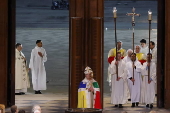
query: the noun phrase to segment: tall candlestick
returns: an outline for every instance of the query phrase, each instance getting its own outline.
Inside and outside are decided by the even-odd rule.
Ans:
[[[148,20],[152,20],[152,13],[149,9],[148,14]]]
[[[117,11],[116,7],[113,7],[113,17],[116,18],[117,18]]]

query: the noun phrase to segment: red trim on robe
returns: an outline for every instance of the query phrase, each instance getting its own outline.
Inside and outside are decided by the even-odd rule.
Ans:
[[[100,96],[100,92],[98,91],[96,91],[96,96],[95,101],[94,108],[98,109],[102,109],[101,104]]]
[[[108,58],[108,63],[110,63],[111,65],[111,63],[114,59],[114,57],[112,56]],[[124,57],[121,57],[122,60]]]
[[[143,63],[147,62],[145,61],[147,60],[139,60],[139,61],[143,66]]]

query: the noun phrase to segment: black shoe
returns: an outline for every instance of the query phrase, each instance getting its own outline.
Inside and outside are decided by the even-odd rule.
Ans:
[[[131,101],[131,99],[128,99],[128,101]]]
[[[23,95],[26,94],[24,92],[20,92],[22,96]]]
[[[135,107],[135,102],[134,104],[133,102],[131,107]]]
[[[153,108],[153,104],[150,104],[150,108],[152,109]]]
[[[113,106],[116,107],[118,107],[118,105]]]
[[[21,95],[21,93],[15,93],[15,95]]]
[[[149,104],[147,104],[146,107],[149,108]]]
[[[122,104],[119,104],[119,108],[123,108]]]
[[[136,106],[140,105],[139,104],[139,102],[136,102]]]
[[[42,94],[42,93],[39,89],[38,94]]]
[[[35,94],[39,94],[39,91],[35,91]]]

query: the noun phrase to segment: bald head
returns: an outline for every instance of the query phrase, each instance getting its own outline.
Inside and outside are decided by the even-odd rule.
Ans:
[[[132,49],[128,49],[127,51],[128,57],[131,57],[131,55],[133,52],[133,50]]]
[[[140,52],[140,46],[138,45],[136,46],[135,47],[135,52],[138,53]]]
[[[41,107],[38,105],[34,105],[32,110],[33,112],[34,113],[41,113]]]

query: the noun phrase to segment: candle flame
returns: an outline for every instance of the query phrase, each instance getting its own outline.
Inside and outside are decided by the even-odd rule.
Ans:
[[[151,9],[150,11],[149,9],[148,14],[152,14]]]
[[[116,7],[113,7],[113,12],[117,12],[117,11]]]

